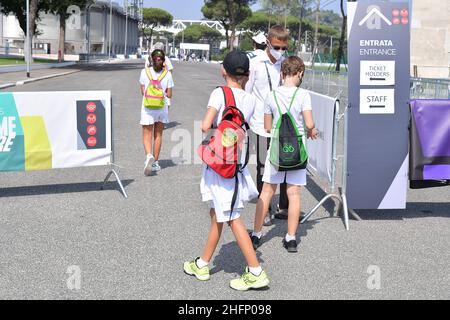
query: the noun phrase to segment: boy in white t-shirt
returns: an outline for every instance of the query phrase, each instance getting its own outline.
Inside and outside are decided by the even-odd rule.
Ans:
[[[238,176],[238,194],[232,211],[231,209],[235,187],[235,178],[229,179],[224,178],[204,164],[201,184],[202,198],[204,202],[209,202],[211,206],[210,214],[211,220],[211,226],[205,247],[202,256],[189,262],[184,262],[184,272],[202,281],[210,280],[209,264],[217,247],[223,228],[223,223],[228,223],[245,258],[248,266],[241,277],[230,282],[230,287],[236,290],[243,291],[265,287],[270,283],[266,273],[262,269],[258,260],[248,233],[240,215],[245,203],[258,197],[258,191],[246,166]],[[242,113],[247,122],[251,119],[256,105],[256,99],[243,90],[246,80],[248,82],[249,60],[244,52],[234,51],[226,56],[223,63],[222,74],[225,79],[235,98],[236,106]],[[212,127],[217,128],[222,118],[226,105],[223,89],[218,87],[212,93],[208,105],[208,109],[202,123],[202,131],[207,134]]]
[[[147,67],[142,70],[140,78],[141,92],[143,96],[143,101],[141,111],[141,119],[140,123],[143,127],[143,143],[146,156],[144,170],[144,174],[148,176],[161,170],[159,163],[159,158],[161,150],[164,125],[169,123],[168,108],[168,101],[172,96],[172,89],[174,85],[172,74],[166,71],[164,67],[165,55],[163,51],[159,50],[154,50],[149,58],[152,59],[151,67]],[[146,91],[152,80],[160,78],[163,74],[163,77],[160,81],[161,87],[164,93],[164,107],[159,109],[152,109],[144,107],[144,96]]]
[[[299,88],[305,71],[305,66],[301,58],[295,56],[286,59],[283,63],[282,68],[282,74],[284,85],[274,90],[277,98],[276,102],[273,92],[267,98],[265,102],[265,128],[269,133],[273,129],[281,116],[279,113],[278,104],[282,113],[286,113],[290,105],[290,112],[294,119],[300,135],[304,137],[306,130],[308,138],[317,139],[318,132],[315,126],[312,114],[311,97],[307,91]],[[260,245],[259,241],[262,235],[261,231],[265,217],[268,211],[269,205],[277,189],[277,185],[286,182],[287,184],[287,193],[289,201],[288,214],[288,232],[283,240],[283,245],[288,252],[297,252],[297,242],[296,237],[300,216],[300,186],[306,186],[306,169],[281,172],[269,162],[269,154],[266,160],[263,181],[264,182],[263,189],[258,202],[255,217],[254,230],[252,234],[252,240],[257,239],[256,248]],[[255,247],[255,241],[253,243]]]

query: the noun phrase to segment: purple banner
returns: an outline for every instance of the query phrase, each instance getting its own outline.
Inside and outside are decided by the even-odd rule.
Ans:
[[[450,100],[413,100],[411,104],[412,120],[411,118],[410,169],[410,181],[416,181],[439,180],[450,180]]]
[[[413,114],[422,148],[423,154],[426,157],[450,157],[450,100],[416,100],[411,103]]]
[[[425,164],[423,173],[424,177],[424,180],[435,180],[446,179],[450,179],[450,165],[426,165]]]

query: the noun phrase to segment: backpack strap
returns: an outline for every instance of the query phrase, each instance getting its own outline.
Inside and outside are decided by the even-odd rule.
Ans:
[[[290,112],[291,109],[296,97],[300,87],[298,87],[295,92],[290,103],[290,105],[288,109],[287,110],[287,114],[288,114],[293,118],[291,113]],[[281,117],[283,113],[282,114],[281,110],[276,93],[276,91],[273,91],[274,98],[279,112],[280,117]],[[303,126],[306,135],[306,127],[304,119],[302,114]]]
[[[164,67],[162,74],[156,80],[160,82],[166,77],[169,71],[165,68]],[[146,72],[147,75],[150,81],[151,81],[155,80],[152,75],[150,68],[150,66],[146,66],[145,68]]]
[[[237,108],[235,99],[234,94],[231,88],[227,86],[222,86],[221,88],[224,94],[225,108],[234,107],[236,107]]]
[[[162,73],[158,78],[157,80],[161,82],[167,75],[169,71],[168,72],[167,68],[164,68]]]
[[[223,90],[224,96],[225,106],[225,110],[228,108],[233,108],[238,111],[241,116],[243,120],[243,125],[247,131],[251,128],[250,127],[247,122],[244,115],[241,110],[237,107],[235,97],[233,92],[231,88],[226,86],[221,86],[223,87],[219,87]]]
[[[290,111],[294,102],[298,92],[300,88],[298,87],[294,93],[293,97],[292,98],[290,104],[288,109],[287,107],[287,113],[291,114],[290,113]],[[277,106],[280,116],[283,114],[281,111],[280,105],[278,101],[277,94],[276,96],[276,92],[274,89],[273,93],[275,102]]]
[[[145,67],[146,73],[150,81],[153,81],[154,80],[153,77],[151,73],[150,67],[148,66]]]

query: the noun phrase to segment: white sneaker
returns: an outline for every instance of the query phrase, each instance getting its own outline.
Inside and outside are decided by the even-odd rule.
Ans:
[[[152,154],[148,154],[145,162],[144,173],[145,176],[149,176],[150,175],[152,171],[152,167],[155,161],[155,160]]]
[[[161,168],[158,161],[156,161],[152,164],[151,171],[153,172],[157,172],[161,171]]]

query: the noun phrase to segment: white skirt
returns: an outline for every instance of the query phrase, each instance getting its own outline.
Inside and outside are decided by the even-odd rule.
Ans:
[[[166,124],[170,122],[169,119],[168,109],[167,104],[164,108],[158,109],[151,109],[143,107],[142,106],[141,114],[141,118],[140,125],[146,126],[147,125],[153,125],[158,122]]]
[[[263,182],[271,184],[281,184],[285,182],[288,184],[298,186],[306,186],[307,180],[306,169],[301,170],[297,170],[282,172],[278,171],[275,166],[272,165],[269,159],[269,154],[266,159],[263,178]]]
[[[226,179],[217,174],[216,172],[205,165],[203,165],[203,172],[200,186],[202,197],[202,201],[210,203],[211,207],[215,209],[217,221],[219,223],[223,223],[234,220],[239,218],[245,203],[250,201],[258,197],[258,193],[257,188],[247,168],[244,169],[243,174],[239,174],[239,185],[237,197],[233,212],[231,212],[231,205],[235,187],[235,179]]]

